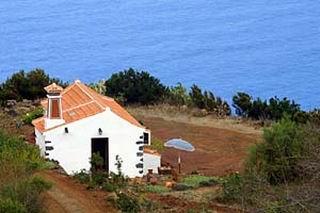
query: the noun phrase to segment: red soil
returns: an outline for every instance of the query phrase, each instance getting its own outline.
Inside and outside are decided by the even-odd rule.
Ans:
[[[197,171],[204,174],[222,176],[233,172],[242,171],[244,161],[247,155],[248,148],[256,142],[260,135],[255,134],[243,133],[236,131],[211,127],[198,126],[190,124],[171,121],[167,121],[161,118],[149,117],[140,117],[139,119],[143,121],[146,126],[152,130],[152,136],[165,141],[172,138],[181,138],[190,142],[194,145],[196,150],[192,152],[179,151],[174,149],[165,149],[162,154],[162,161],[167,162],[174,166],[177,166],[177,159],[180,152],[181,156],[182,170],[183,173],[190,173],[193,171]]]
[[[53,188],[44,194],[44,201],[47,213],[74,212],[94,213],[111,212],[118,212],[106,201],[107,193],[102,191],[96,190],[91,191],[87,189],[85,185],[78,183],[70,177],[61,174],[54,170],[42,172],[40,175],[47,180],[53,183]]]

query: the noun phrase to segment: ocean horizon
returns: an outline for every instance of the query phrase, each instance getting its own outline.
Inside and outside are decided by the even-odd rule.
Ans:
[[[316,107],[320,107],[320,89],[319,85],[320,75],[320,4],[315,1],[285,0],[281,1],[269,0],[245,0],[238,2],[228,0],[204,1],[181,0],[125,1],[118,0],[112,1],[93,0],[89,1],[81,0],[74,2],[58,0],[44,1],[35,1],[14,0],[0,2],[0,83],[16,71],[23,70],[28,71],[35,68],[42,68],[53,77],[57,77],[65,81],[72,81],[79,79],[84,82],[96,82],[101,79],[107,79],[111,74],[131,67],[140,70],[148,71],[166,85],[174,85],[179,82],[189,88],[193,83],[231,102],[232,96],[239,91],[244,91],[255,97],[268,98],[275,96],[280,98],[287,97],[296,101],[306,110],[311,110]]]

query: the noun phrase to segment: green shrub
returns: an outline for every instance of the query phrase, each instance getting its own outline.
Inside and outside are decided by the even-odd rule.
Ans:
[[[301,159],[304,149],[304,134],[301,128],[287,117],[275,124],[269,129],[265,129],[263,135],[263,142],[258,144],[251,150],[247,167],[247,171],[257,170],[256,172],[261,175],[264,175],[268,181],[272,184],[276,184],[291,181],[298,177],[297,163]]]
[[[223,182],[223,189],[222,200],[227,201],[238,201],[243,195],[242,193],[243,179],[239,174],[235,173],[236,174],[232,174],[226,177]]]
[[[184,177],[181,182],[182,183],[186,185],[190,186],[194,188],[196,188],[200,186],[209,185],[214,185],[217,181],[215,178],[206,176],[198,175],[190,175],[185,177]]]
[[[223,192],[220,201],[231,201],[241,205],[244,211],[253,212],[316,212],[320,207],[319,189],[320,161],[319,153],[320,149],[320,136],[319,127],[312,125],[298,125],[286,117],[279,122],[264,130],[263,140],[251,148],[249,157],[246,162],[244,174],[242,176],[234,175],[227,177],[223,182]]]
[[[99,170],[104,169],[102,167],[104,163],[104,159],[102,157],[99,153],[93,153],[91,159],[90,157],[91,170],[93,173]]]
[[[0,174],[6,174],[4,175],[0,175],[0,187],[11,182],[14,182],[23,178],[28,177],[36,170],[44,167],[45,162],[43,158],[41,158],[39,149],[35,146],[30,145],[26,143],[20,138],[8,135],[1,131],[0,132]]]
[[[146,185],[144,188],[145,192],[158,193],[162,193],[169,192],[170,190],[170,189],[164,186],[160,185]]]
[[[23,116],[22,121],[26,124],[31,124],[31,122],[35,119],[43,116],[44,114],[44,109],[41,107],[39,107],[34,110],[30,112]]]
[[[117,188],[122,188],[126,187],[128,182],[128,178],[121,174],[120,175],[112,172],[110,174],[109,182],[117,186]]]
[[[41,169],[45,169],[50,170],[59,168],[59,166],[57,162],[50,160],[46,160],[43,165],[43,168]]]
[[[42,203],[39,197],[40,194],[45,191],[51,188],[51,184],[43,180],[42,178],[38,177],[34,177],[34,178],[7,185],[1,189],[0,193],[0,197],[10,199],[14,201],[18,201],[20,204],[26,208],[28,212],[39,212],[42,208]]]
[[[108,181],[108,176],[109,176],[107,172],[101,171],[97,171],[93,173],[92,174],[92,182],[96,183],[95,184],[100,186],[107,181]]]
[[[144,200],[140,201],[140,212],[161,212],[161,204],[157,202],[155,202],[149,199],[142,199]]]
[[[117,154],[116,158],[116,162],[115,164],[117,168],[117,173],[112,172],[108,173],[100,167],[103,165],[103,160],[99,154],[94,154],[91,159],[92,168],[91,170],[91,174],[87,171],[84,169],[79,172],[75,173],[74,173],[73,177],[81,183],[83,184],[87,184],[87,188],[90,189],[94,189],[98,187],[103,189],[107,191],[115,191],[122,188],[126,187],[128,183],[128,178],[124,176],[124,175],[121,170],[122,164],[122,160]]]
[[[140,206],[139,201],[135,196],[127,194],[128,193],[118,192],[117,195],[116,204],[118,208],[119,209],[123,212],[137,213],[140,212],[141,207]]]
[[[73,178],[74,178],[80,182],[80,183],[85,184],[89,183],[90,181],[90,175],[87,173],[89,172],[84,169],[83,169],[79,172],[74,173]]]
[[[119,188],[117,186],[109,182],[106,182],[102,184],[102,189],[108,192],[114,192]]]
[[[1,199],[0,197],[0,213],[26,213],[28,212],[24,205],[17,201],[14,201],[10,199]]]
[[[161,140],[157,138],[152,138],[152,141],[150,147],[151,149],[156,150],[159,152],[162,152],[163,151],[165,147],[164,146],[164,142]]]
[[[41,158],[39,150],[36,146],[33,146],[26,143],[20,138],[8,135],[1,131],[0,132],[0,204],[0,212],[37,212],[42,211],[42,205],[40,195],[43,191],[47,190],[52,186],[50,184],[39,177],[33,177],[34,172],[45,167],[45,161]]]
[[[34,177],[29,182],[29,183],[32,189],[39,193],[43,192],[50,189],[52,187],[52,183],[49,182],[45,180],[42,177],[36,176]]]
[[[98,187],[95,182],[91,181],[89,182],[88,183],[86,189],[89,190],[93,190],[97,188]]]
[[[120,156],[116,155],[116,161],[115,165],[117,168],[117,173],[110,172],[110,177],[109,179],[110,183],[114,184],[117,188],[122,188],[126,187],[128,182],[128,178],[123,175],[122,170],[121,171],[123,161],[122,160]]]
[[[207,181],[203,181],[199,182],[199,186],[202,187],[206,187],[213,186],[219,184],[219,182],[213,179],[211,179]]]

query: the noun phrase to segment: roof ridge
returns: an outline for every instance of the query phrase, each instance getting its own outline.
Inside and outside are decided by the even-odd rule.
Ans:
[[[93,99],[91,100],[97,103],[101,109],[105,110],[106,108],[101,105],[93,96],[86,91],[84,91],[86,90],[82,88],[82,85],[86,87],[86,86],[79,82],[75,82],[75,83],[85,94],[89,96],[89,98]]]
[[[67,92],[68,91],[76,85],[74,84],[72,84],[70,85],[62,91],[61,96]]]
[[[81,107],[92,103],[94,103],[96,102],[92,100],[92,101],[84,103],[85,104],[81,104],[74,107],[68,109],[62,112],[68,112]]]

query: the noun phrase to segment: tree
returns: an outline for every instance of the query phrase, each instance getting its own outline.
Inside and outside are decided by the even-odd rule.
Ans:
[[[260,98],[253,99],[250,95],[242,92],[238,92],[237,95],[233,96],[233,102],[232,106],[236,109],[236,114],[243,117],[247,117],[256,120],[263,120],[268,119],[272,120],[277,121],[281,119],[286,115],[290,117],[293,120],[303,123],[307,122],[309,116],[305,112],[300,109],[300,105],[286,98],[280,99],[276,96],[271,98],[268,100],[263,100]]]
[[[204,94],[204,100],[206,108],[210,111],[214,111],[217,107],[218,103],[217,105],[216,99],[212,92],[205,91]]]
[[[252,106],[248,113],[248,117],[249,117],[256,120],[260,120],[271,119],[270,116],[267,100],[263,101],[262,99],[258,98],[257,99],[253,101]]]
[[[170,87],[169,92],[168,102],[173,105],[178,105],[179,107],[183,105],[188,105],[190,102],[190,97],[187,92],[187,89],[180,83],[179,82],[176,86],[172,87]]]
[[[192,102],[194,105],[194,106],[199,108],[200,109],[204,109],[205,107],[205,102],[204,97],[202,93],[202,91],[197,85],[193,84],[191,88],[191,90],[189,94]]]
[[[249,94],[242,92],[238,92],[237,95],[233,96],[233,103],[232,105],[235,109],[235,111],[238,116],[247,117],[252,107],[252,98]]]
[[[95,83],[91,83],[90,86],[91,88],[100,94],[104,94],[106,93],[106,89],[105,82],[104,80],[100,80],[99,82]]]
[[[108,95],[117,98],[122,97],[124,104],[132,104],[132,103],[145,105],[148,104],[153,104],[162,101],[164,97],[168,94],[168,89],[164,85],[160,83],[160,80],[152,76],[147,72],[143,71],[139,72],[131,68],[129,70],[125,70],[118,73],[113,74],[105,83],[106,89],[106,95]]]
[[[202,91],[198,86],[194,84],[191,88],[191,90],[189,94],[193,105],[198,108],[207,110],[209,113],[213,113],[219,116],[224,116],[229,115],[231,114],[231,110],[227,102],[222,100],[220,97],[215,97],[213,93],[209,91],[204,91],[202,94]]]
[[[297,164],[301,157],[303,153],[304,141],[304,135],[302,129],[294,122],[287,116],[275,124],[269,129],[265,129],[263,135],[263,142],[256,145],[254,149],[251,150],[248,166],[248,170],[257,170],[258,174],[264,175],[268,181],[272,184],[276,184],[286,182],[295,179],[298,175],[298,169]]]
[[[36,69],[29,72],[21,71],[15,73],[3,83],[0,86],[0,94],[1,102],[5,102],[7,100],[12,99],[20,101],[20,100],[25,99],[33,100],[45,97],[46,93],[44,87],[52,83],[56,83],[64,87],[68,85],[58,79],[52,78],[41,69]]]
[[[280,120],[283,116],[285,114],[289,115],[291,118],[292,120],[299,111],[300,113],[300,106],[293,101],[291,101],[286,98],[284,98],[281,100],[275,96],[274,98],[270,98],[269,101],[269,105],[270,117],[275,120]]]

